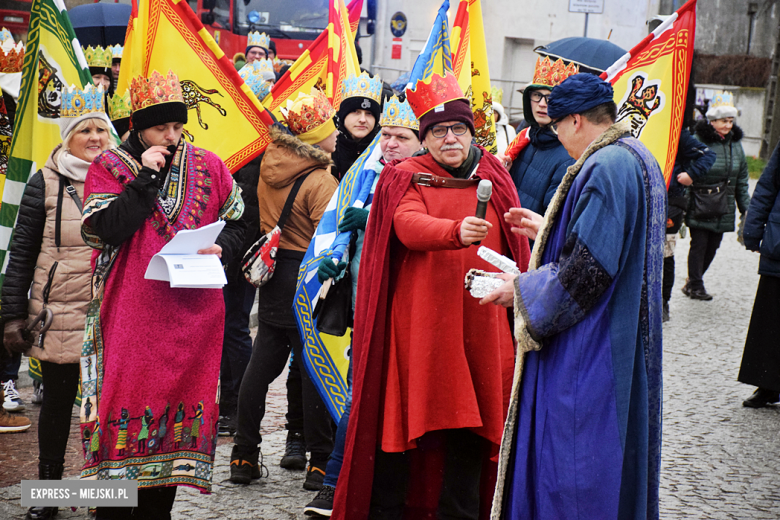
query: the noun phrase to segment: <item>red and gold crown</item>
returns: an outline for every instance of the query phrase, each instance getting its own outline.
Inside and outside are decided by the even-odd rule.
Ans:
[[[426,80],[418,80],[414,89],[406,89],[407,100],[417,118],[419,119],[428,112],[439,106],[451,101],[459,99],[466,100],[455,76],[450,72],[446,72],[444,77],[434,74]]]
[[[312,87],[310,96],[300,92],[295,100],[287,100],[287,106],[280,109],[291,132],[306,143],[315,144],[326,138],[336,129],[332,119],[336,112],[324,93],[316,87]]]
[[[551,88],[559,84],[569,77],[578,73],[579,69],[576,64],[571,63],[567,66],[561,58],[552,63],[549,57],[541,57],[537,59],[532,85],[541,86],[545,86]]]
[[[20,42],[15,45],[12,39],[8,39],[2,42],[2,47],[0,50],[0,73],[14,73],[21,72],[22,68],[25,50],[23,44]]]
[[[130,93],[132,108],[133,112],[155,105],[171,102],[184,102],[181,87],[177,75],[170,70],[165,77],[155,70],[148,79],[141,76],[132,79],[130,87]]]

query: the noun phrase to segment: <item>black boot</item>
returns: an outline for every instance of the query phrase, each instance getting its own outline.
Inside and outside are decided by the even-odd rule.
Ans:
[[[39,480],[61,480],[64,468],[64,464],[48,464],[39,462]],[[52,518],[58,514],[58,507],[32,507],[27,511],[26,520],[46,520]]]
[[[285,452],[280,462],[280,467],[292,470],[302,470],[306,469],[307,460],[306,453],[306,448],[303,433],[297,432],[289,431],[287,436]]]
[[[262,454],[259,448],[251,449],[242,448],[240,445],[234,445],[231,453],[230,472],[229,480],[234,483],[249,484],[252,480],[261,478],[262,474],[261,467],[264,467],[262,463]]]

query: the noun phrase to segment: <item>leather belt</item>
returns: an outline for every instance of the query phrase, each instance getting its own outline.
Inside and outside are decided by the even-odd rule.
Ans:
[[[456,189],[464,189],[478,185],[480,179],[462,179],[442,177],[426,173],[414,173],[412,177],[412,182],[425,187],[449,188]]]

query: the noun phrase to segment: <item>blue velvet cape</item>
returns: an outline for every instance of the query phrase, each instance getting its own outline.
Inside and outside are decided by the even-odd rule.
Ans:
[[[665,182],[656,161],[642,143],[613,129],[612,141],[575,165],[564,180],[563,191],[551,205],[546,239],[541,246],[539,268],[523,274],[516,281],[516,313],[528,334],[541,348],[527,353],[519,385],[516,424],[508,423],[512,437],[503,495],[501,517],[508,519],[657,519],[661,439],[662,347],[661,316],[662,256],[666,214]]]

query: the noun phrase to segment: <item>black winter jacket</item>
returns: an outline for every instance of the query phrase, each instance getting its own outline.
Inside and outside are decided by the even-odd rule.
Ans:
[[[780,277],[780,196],[780,143],[776,147],[757,184],[752,196],[744,227],[743,235],[745,247],[749,250],[760,252],[759,274]]]
[[[14,256],[14,262],[9,265],[3,282],[2,293],[2,304],[0,310],[4,323],[17,319],[28,319],[29,307],[28,295],[32,281],[32,277],[41,249],[41,238],[43,234],[46,221],[45,196],[45,186],[42,173],[39,171],[31,177],[26,186],[20,207],[18,212],[17,223],[14,234],[12,252]]]

